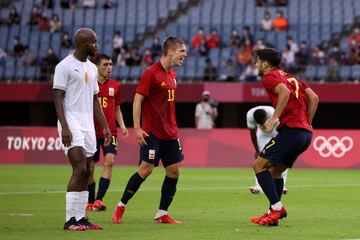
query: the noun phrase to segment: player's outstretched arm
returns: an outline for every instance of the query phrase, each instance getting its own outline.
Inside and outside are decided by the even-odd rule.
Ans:
[[[307,116],[310,122],[311,124],[316,112],[319,101],[319,98],[317,94],[310,88],[306,88],[305,91],[305,95],[306,93],[308,101],[307,112]]]
[[[107,146],[110,144],[111,136],[111,134],[105,117],[99,102],[98,98],[98,94],[94,94],[93,103],[94,117],[95,115],[96,120],[98,120],[104,130],[104,138],[105,140],[104,145]]]
[[[147,133],[141,129],[140,121],[141,111],[141,106],[144,99],[144,96],[138,93],[136,93],[134,98],[133,107],[133,118],[134,128],[136,139],[139,145],[143,146],[147,144],[144,138],[144,136],[149,136],[148,133]]]
[[[54,100],[56,112],[58,118],[61,125],[62,131],[62,143],[63,143],[65,147],[69,147],[71,144],[72,138],[72,134],[68,126],[67,119],[66,121],[64,110],[64,100],[66,92],[63,90],[58,89],[54,89],[53,92],[54,96]]]

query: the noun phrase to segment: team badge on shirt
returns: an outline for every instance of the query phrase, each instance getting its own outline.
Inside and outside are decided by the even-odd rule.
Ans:
[[[114,96],[114,88],[110,87],[109,90],[109,96]]]
[[[86,86],[88,82],[88,75],[86,71],[85,74],[84,79]]]

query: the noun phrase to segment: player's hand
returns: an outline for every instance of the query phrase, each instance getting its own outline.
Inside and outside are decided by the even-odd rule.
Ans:
[[[255,157],[255,159],[257,159],[260,153],[257,151],[256,151],[254,155]]]
[[[104,146],[109,146],[109,143],[110,145],[112,135],[111,134],[109,128],[107,128],[103,130],[104,136]]]
[[[127,138],[129,134],[127,128],[125,127],[120,128],[122,129],[123,137],[123,139],[126,139]]]
[[[72,134],[69,128],[68,127],[64,127],[63,129],[62,127],[62,133],[61,131],[62,137],[62,142],[65,147],[69,147],[71,146],[72,138]]]
[[[270,132],[273,128],[274,125],[277,120],[277,118],[273,117],[269,117],[271,118],[268,118],[264,124],[264,128],[266,132],[267,131]]]
[[[144,137],[148,137],[149,135],[149,134],[145,132],[145,131],[140,128],[135,128],[135,133],[136,139],[139,145],[144,146],[148,145],[147,144],[144,138]]]

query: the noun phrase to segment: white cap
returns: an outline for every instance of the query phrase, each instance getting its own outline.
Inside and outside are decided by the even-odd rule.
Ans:
[[[206,96],[204,95],[210,96],[210,92],[206,90],[205,90],[202,92],[202,96]]]

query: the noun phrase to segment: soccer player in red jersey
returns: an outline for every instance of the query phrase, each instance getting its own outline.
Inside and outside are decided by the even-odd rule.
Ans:
[[[106,210],[106,207],[102,201],[110,184],[113,165],[116,158],[118,142],[117,133],[116,122],[118,123],[121,129],[124,140],[128,135],[128,131],[124,123],[123,116],[121,110],[121,87],[120,83],[114,80],[110,79],[112,68],[112,60],[107,54],[101,54],[96,57],[95,61],[98,71],[98,81],[99,91],[98,98],[112,135],[111,143],[107,146],[104,145],[104,138],[103,129],[99,122],[95,120],[95,127],[97,143],[97,150],[94,156],[94,161],[91,162],[90,169],[90,173],[88,189],[89,193],[87,210],[93,210],[102,211]],[[94,173],[95,163],[100,160],[100,148],[102,148],[104,156],[104,168],[99,181],[98,191],[95,200],[95,193],[96,185],[94,179]]]
[[[262,216],[252,218],[251,221],[260,225],[277,226],[279,219],[287,216],[287,212],[280,200],[282,194],[284,183],[283,179],[281,175],[287,168],[291,168],[299,155],[307,149],[311,142],[312,134],[313,130],[311,124],[317,108],[319,99],[316,93],[304,82],[278,68],[281,60],[281,54],[275,49],[268,48],[256,51],[257,57],[256,65],[262,78],[262,83],[275,110],[274,114],[265,121],[264,126],[267,131],[271,130],[279,118],[280,122],[277,128],[278,135],[271,139],[264,147],[255,161],[253,168],[259,183],[269,201],[271,206],[269,212]]]
[[[184,41],[177,37],[170,36],[163,42],[163,52],[159,62],[152,65],[145,70],[141,78],[135,94],[133,105],[133,114],[134,128],[137,141],[140,146],[140,161],[137,172],[130,177],[120,202],[116,206],[112,219],[114,223],[120,224],[126,205],[139,188],[142,183],[152,172],[154,167],[158,166],[160,158],[167,174],[162,184],[160,205],[154,219],[156,223],[179,224],[180,222],[169,217],[167,211],[172,201],[176,191],[176,187],[179,176],[180,163],[183,159],[182,150],[178,136],[178,130],[176,121],[175,106],[176,74],[172,67],[177,66],[181,66],[187,55],[187,50]],[[140,126],[140,115],[142,119]]]

